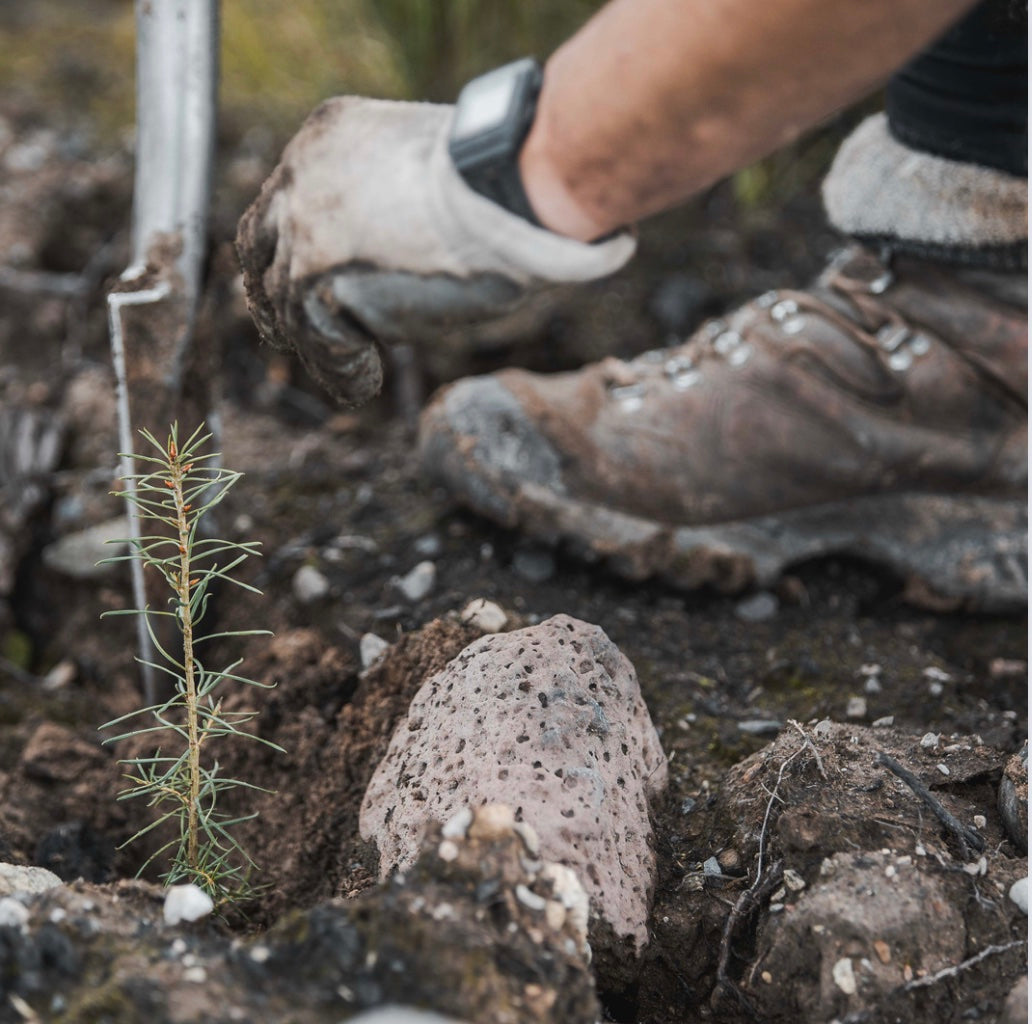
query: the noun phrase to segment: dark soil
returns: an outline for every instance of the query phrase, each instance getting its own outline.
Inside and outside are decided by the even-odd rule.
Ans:
[[[236,218],[261,176],[240,164],[218,195],[203,337],[220,352],[225,464],[246,473],[221,512],[219,529],[229,537],[261,541],[265,558],[248,563],[244,575],[265,594],[226,593],[216,613],[223,628],[269,628],[276,636],[238,644],[246,672],[278,687],[261,696],[260,732],[285,747],[285,756],[256,745],[225,754],[230,768],[275,792],[250,805],[262,813],[242,836],[269,888],[234,926],[254,930],[325,899],[364,892],[376,876],[375,854],[357,838],[357,805],[414,689],[477,635],[453,616],[474,597],[495,600],[519,626],[562,612],[600,624],[632,662],[670,761],[670,790],[655,811],[659,868],[652,941],[638,985],[603,993],[611,1019],[656,1024],[708,1020],[798,1020],[852,1008],[808,1001],[816,983],[803,964],[781,966],[794,980],[773,987],[760,979],[786,941],[769,907],[781,878],[749,906],[761,833],[768,855],[813,887],[829,857],[913,855],[920,844],[953,910],[961,958],[1020,936],[1027,926],[995,888],[1027,873],[1027,862],[1002,835],[995,792],[1005,758],[1027,737],[1026,618],[935,615],[903,604],[901,583],[866,565],[832,560],[798,566],[763,602],[624,582],[470,516],[421,479],[413,450],[409,394],[416,378],[392,379],[382,400],[358,413],[335,413],[289,360],[260,348],[242,305],[229,244]],[[0,382],[5,410],[64,424],[59,456],[33,475],[40,500],[18,505],[26,474],[0,477],[4,525],[3,566],[9,568],[0,651],[0,859],[48,866],[63,878],[111,881],[134,874],[147,848],[118,846],[140,825],[143,808],[113,800],[121,782],[114,750],[101,746],[96,726],[136,705],[134,635],[124,619],[98,616],[129,604],[128,578],[119,571],[77,580],[48,567],[42,551],[56,539],[119,512],[112,487],[116,449],[102,282],[124,266],[130,174],[124,155],[97,162],[68,154],[51,138],[43,172],[10,175],[0,242],[20,245],[19,278],[0,278]],[[727,184],[667,220],[646,226],[635,268],[559,307],[531,336],[423,357],[421,386],[514,362],[540,369],[563,369],[607,353],[625,356],[656,346],[758,290],[805,282],[832,247],[810,182],[772,212],[741,207]],[[863,1020],[995,1020],[1024,963],[1021,949],[988,959],[939,985],[877,996]],[[873,759],[881,749],[910,764],[959,817],[985,816],[989,875],[973,880],[935,819]],[[788,721],[849,723],[818,749],[835,786],[825,785],[809,749],[778,773],[804,742]],[[392,581],[426,558],[436,564],[436,587],[418,603],[407,603]],[[397,643],[383,662],[360,674],[358,643],[367,631]],[[44,130],[31,113],[9,110],[7,152]],[[948,780],[918,741],[928,731],[955,745]],[[300,600],[294,575],[307,564],[330,584],[324,597]],[[30,273],[84,275],[72,297]],[[722,867],[716,879],[702,867],[714,856]],[[9,427],[0,441],[10,451],[18,432]],[[892,727],[866,728],[891,715]]]

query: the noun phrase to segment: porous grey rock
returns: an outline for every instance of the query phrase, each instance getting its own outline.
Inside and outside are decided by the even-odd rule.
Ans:
[[[51,871],[41,867],[16,865],[8,863],[0,863],[0,896],[8,896],[18,893],[39,893],[62,884],[61,879]]]
[[[575,869],[592,899],[594,913],[603,916],[621,941],[628,937],[638,951],[647,939],[646,921],[655,868],[647,803],[666,783],[666,761],[640,692],[633,668],[600,628],[563,615],[534,627],[480,638],[422,686],[396,729],[389,748],[370,782],[360,812],[360,832],[379,847],[382,875],[412,864],[428,822],[445,822],[463,808],[501,802],[516,809],[517,820],[531,824],[540,838],[541,856]]]

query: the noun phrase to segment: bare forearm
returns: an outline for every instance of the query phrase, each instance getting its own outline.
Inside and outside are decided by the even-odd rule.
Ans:
[[[561,233],[587,241],[679,202],[724,176],[783,145],[831,113],[866,94],[972,5],[970,0],[613,0],[548,61],[536,119],[520,158],[528,196],[543,223]]]

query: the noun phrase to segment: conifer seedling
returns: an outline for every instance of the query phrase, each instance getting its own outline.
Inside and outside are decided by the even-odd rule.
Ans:
[[[148,573],[157,573],[169,592],[167,607],[119,610],[103,614],[142,616],[157,657],[147,664],[174,684],[169,699],[134,711],[105,724],[103,730],[118,726],[125,730],[104,740],[109,743],[153,733],[166,746],[150,756],[126,758],[128,786],[118,799],[142,798],[159,811],[157,817],[123,844],[127,845],[170,821],[176,834],[148,859],[141,871],[157,858],[168,856],[168,868],[161,877],[166,885],[193,882],[209,893],[218,905],[253,895],[252,876],[256,866],[234,835],[234,828],[256,815],[234,815],[219,808],[220,799],[233,789],[263,790],[243,780],[221,776],[218,761],[205,756],[207,743],[217,738],[234,738],[276,746],[242,728],[257,712],[223,710],[226,685],[269,688],[235,672],[242,658],[221,669],[210,668],[200,656],[210,642],[235,637],[270,635],[267,630],[201,631],[215,585],[228,584],[261,593],[232,574],[250,555],[260,555],[257,542],[240,543],[201,535],[202,518],[222,500],[242,474],[219,466],[220,453],[202,453],[210,436],[201,425],[182,445],[174,424],[164,446],[146,429],[139,432],[156,454],[130,456],[149,470],[125,478],[127,499],[142,525],[138,537],[128,540],[130,553],[104,560],[109,563],[139,559]],[[161,619],[174,621],[174,631],[157,628]],[[175,644],[162,643],[161,636],[176,635]]]

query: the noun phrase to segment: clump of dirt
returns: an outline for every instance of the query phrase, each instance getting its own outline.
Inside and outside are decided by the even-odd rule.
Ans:
[[[257,735],[283,748],[285,755],[261,744],[235,744],[224,753],[225,770],[235,777],[258,781],[273,792],[246,802],[258,817],[239,831],[241,841],[262,867],[262,880],[271,889],[260,905],[256,920],[268,924],[288,908],[310,906],[323,899],[362,892],[377,876],[376,852],[358,836],[358,810],[373,772],[385,753],[395,727],[424,678],[440,669],[479,633],[457,621],[436,620],[405,636],[360,678],[352,653],[325,646],[315,630],[294,630],[273,639],[256,665],[257,679],[276,688],[239,694],[225,707],[237,711],[244,702],[259,711]]]

